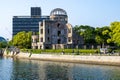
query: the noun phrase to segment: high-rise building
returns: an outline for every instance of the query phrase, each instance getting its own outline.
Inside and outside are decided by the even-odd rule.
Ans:
[[[41,22],[41,21],[49,19],[49,16],[41,16],[41,8],[39,7],[31,7],[31,15],[29,16],[13,16],[13,22],[12,20],[13,23],[12,24],[13,28],[12,26],[13,30],[12,28],[13,32],[12,30],[13,34],[12,32],[13,36],[17,34],[19,32],[24,31],[28,32],[29,31],[35,32],[39,32],[39,22]]]
[[[41,8],[39,7],[31,7],[31,16],[34,17],[40,17],[41,15]]]

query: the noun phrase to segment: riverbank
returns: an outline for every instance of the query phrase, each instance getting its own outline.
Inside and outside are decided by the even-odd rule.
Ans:
[[[67,55],[53,54],[32,54],[32,55],[29,53],[20,53],[16,55],[10,54],[4,54],[4,56],[6,56],[18,58],[26,59],[39,60],[52,61],[67,62],[81,63],[94,64],[110,65],[120,66],[120,56],[92,56],[94,55],[87,56],[73,55]]]

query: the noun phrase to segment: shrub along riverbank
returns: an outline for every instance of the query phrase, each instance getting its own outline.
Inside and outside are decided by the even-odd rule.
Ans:
[[[98,54],[99,52],[99,50],[97,49],[43,49],[45,50],[37,49],[21,49],[22,52],[27,52],[36,54],[45,53],[57,54],[61,53],[66,54],[70,54],[81,55],[84,54],[82,55],[93,54]]]

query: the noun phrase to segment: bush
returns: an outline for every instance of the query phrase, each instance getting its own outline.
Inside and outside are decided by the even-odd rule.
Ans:
[[[60,53],[64,52],[63,51],[64,50],[65,55],[66,54],[73,54],[74,53],[76,55],[84,54],[82,55],[91,54],[96,54],[100,51],[98,49],[48,49],[43,50],[39,49],[23,49],[20,51],[25,52],[31,52],[37,54],[42,52],[45,53],[49,53],[53,54],[58,53],[56,54]]]
[[[30,51],[33,53],[40,54],[42,50],[38,49],[34,49]]]
[[[80,53],[94,53],[96,51],[92,50],[86,50],[88,49],[84,50],[85,49],[82,50],[81,48]]]
[[[120,53],[120,49],[116,50],[114,50],[116,53]]]

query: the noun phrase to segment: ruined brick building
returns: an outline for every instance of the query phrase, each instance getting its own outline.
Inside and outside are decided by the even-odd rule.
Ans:
[[[46,19],[40,22],[39,23],[39,35],[32,35],[32,48],[35,49],[56,49],[73,48],[78,47],[83,44],[83,38],[75,33],[73,30],[73,28],[71,24],[69,22],[68,24],[68,19],[67,12],[64,10],[60,8],[55,8],[57,9],[53,9],[50,14],[49,19]]]

